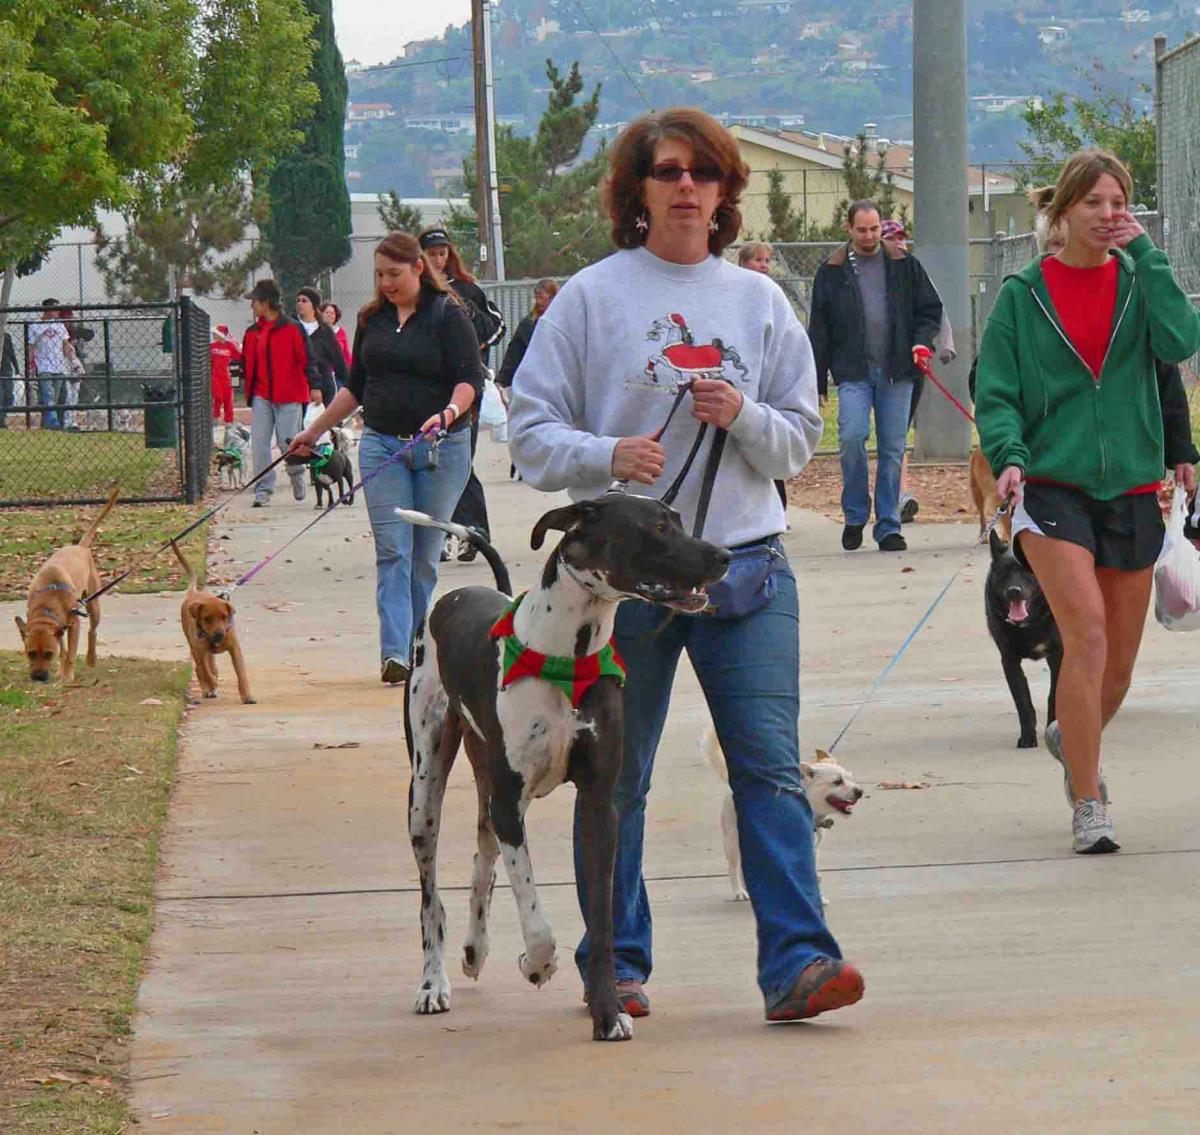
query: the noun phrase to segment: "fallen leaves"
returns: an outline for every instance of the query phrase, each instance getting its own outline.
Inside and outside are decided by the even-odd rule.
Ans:
[[[877,787],[883,790],[920,790],[929,788],[931,785],[925,782],[889,781],[883,781],[878,783]]]
[[[361,747],[361,743],[354,741],[348,741],[339,743],[329,743],[317,742],[312,747],[316,750],[356,749]]]

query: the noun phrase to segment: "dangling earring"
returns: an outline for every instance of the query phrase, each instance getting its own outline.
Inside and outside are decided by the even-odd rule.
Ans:
[[[636,218],[635,227],[640,233],[646,233],[649,228],[649,222],[646,214],[643,212]]]
[[[708,231],[711,233],[716,233],[719,229],[719,224],[714,214],[708,224]]]

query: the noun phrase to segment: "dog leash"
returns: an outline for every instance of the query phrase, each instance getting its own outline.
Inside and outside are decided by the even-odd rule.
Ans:
[[[422,441],[431,441],[436,448],[446,435],[442,429],[428,434],[418,434],[404,443],[398,451],[384,460],[379,467],[365,476],[347,492],[338,497],[332,504],[300,529],[283,544],[255,564],[232,584],[218,592],[227,600],[240,588],[248,584],[270,563],[317,524],[326,518],[338,507],[346,503],[369,482],[382,473],[391,465],[403,459]]]
[[[873,700],[878,691],[947,594],[958,577],[970,561],[978,546],[986,543],[1002,518],[1009,511],[1011,498],[1003,502],[982,533],[976,543],[963,559],[903,641],[897,651],[887,663],[875,681],[826,750],[831,754],[864,710]]]
[[[935,375],[928,359],[923,357],[917,362],[918,368],[972,424],[976,423],[975,417],[964,405]]]
[[[286,459],[286,452],[269,464],[259,473],[244,485],[152,551],[135,558],[132,564],[126,570],[109,581],[92,594],[81,596],[73,612],[82,617],[88,617],[86,604],[96,600],[123,581],[144,561],[158,555],[173,544],[179,542],[210,520],[279,464]]]

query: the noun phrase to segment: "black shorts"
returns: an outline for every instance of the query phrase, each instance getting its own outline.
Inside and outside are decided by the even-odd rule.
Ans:
[[[1131,571],[1142,570],[1155,564],[1162,547],[1165,529],[1156,493],[1119,496],[1110,500],[1098,500],[1073,487],[1026,482],[1022,498],[1014,512],[1012,526],[1016,555],[1029,567],[1016,536],[1025,530],[1087,548],[1092,553],[1096,566]]]

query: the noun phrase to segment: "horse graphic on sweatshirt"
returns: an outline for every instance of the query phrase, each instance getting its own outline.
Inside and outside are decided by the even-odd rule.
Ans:
[[[724,379],[725,362],[729,362],[742,376],[749,374],[736,349],[726,345],[719,337],[706,344],[698,344],[684,317],[676,312],[653,322],[646,336],[649,341],[663,344],[659,351],[648,358],[644,371],[657,385],[667,376],[674,387],[697,378]]]

